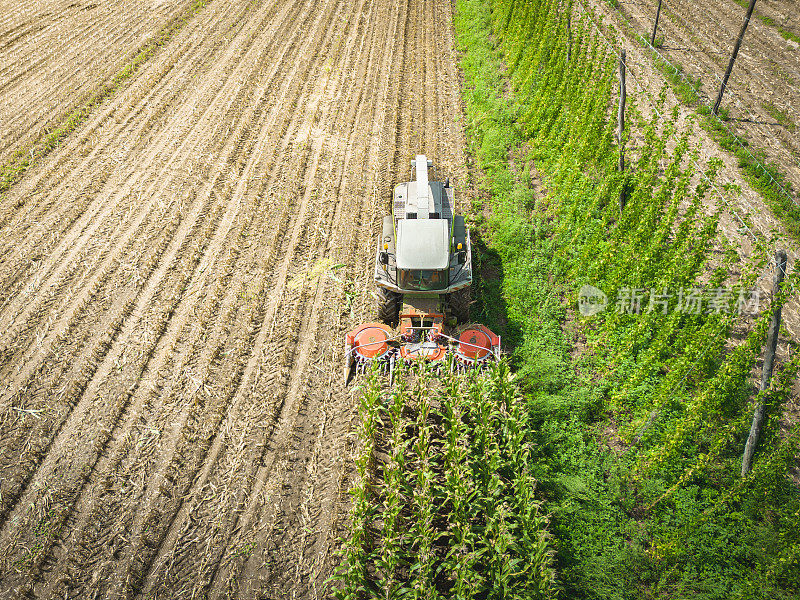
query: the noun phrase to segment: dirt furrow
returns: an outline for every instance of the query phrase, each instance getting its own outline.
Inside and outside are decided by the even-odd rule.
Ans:
[[[164,241],[152,245],[158,249],[155,253],[153,258],[148,261],[155,267],[155,261],[160,260],[160,254],[167,242],[172,237],[173,229],[163,226],[163,220],[160,224],[156,219],[151,225],[155,228],[153,231],[162,233],[161,239]],[[58,352],[53,356],[49,355],[44,357],[45,363],[45,368],[37,371],[33,371],[35,376],[35,380],[41,382],[42,379],[46,379],[43,373],[48,373],[52,367],[52,365],[48,367],[46,362],[54,360],[58,360]],[[114,306],[116,307],[116,313],[122,316],[126,315],[125,307],[128,307],[128,301],[125,302],[117,301]],[[195,217],[200,216],[200,213],[207,210],[204,204],[197,203],[194,214],[190,213],[190,217]],[[210,201],[212,196],[218,197],[219,193],[214,191],[212,187],[209,187],[206,193],[206,203]],[[135,286],[130,291],[128,295],[131,300],[136,296],[138,290]],[[148,273],[153,267],[142,266],[141,272]],[[88,350],[90,356],[94,358],[98,358],[94,350]],[[148,242],[153,241],[145,237],[142,241],[146,248]],[[24,388],[21,388],[16,391],[17,396],[24,392]],[[81,392],[80,386],[72,391],[77,394]],[[96,311],[98,307],[93,302],[91,308]],[[42,426],[49,425],[52,427],[52,423],[43,423]],[[6,450],[13,452],[13,448],[6,447]],[[75,335],[68,329],[66,333]],[[16,433],[20,433],[19,428]],[[93,325],[90,321],[89,326]],[[87,304],[83,306],[88,306],[88,302]]]
[[[265,354],[259,359],[271,362],[278,360],[284,362],[291,357],[292,342],[295,329],[292,324],[297,318],[299,310],[291,306],[300,306],[295,304],[299,299],[291,300],[291,296],[297,296],[298,292],[293,290],[302,287],[299,276],[305,270],[309,270],[312,266],[296,260],[302,268],[289,277],[288,287],[281,298],[282,292],[276,292],[270,312],[274,312],[279,307],[279,312],[265,318],[265,325],[269,323],[271,334],[276,340],[267,351],[261,352],[260,343],[256,343],[256,355]],[[269,388],[282,383],[286,377],[284,366],[266,364],[263,369],[266,379],[253,384],[253,388]],[[330,216],[323,210],[323,218],[317,217],[318,220],[312,229],[318,234],[326,230],[330,221]],[[324,189],[312,186],[307,188],[307,193],[315,196],[328,197]],[[311,247],[319,244],[309,244],[306,240],[301,245],[305,252],[310,251]],[[312,177],[317,168],[319,157],[312,159]],[[258,404],[254,407],[258,410],[268,409],[271,403],[268,399],[265,407]],[[327,116],[327,121],[337,116],[337,111],[330,111]],[[218,460],[216,454],[219,450],[215,449],[210,458],[214,461]],[[315,146],[319,144],[319,135],[311,142]],[[221,473],[227,473],[232,469],[226,468],[220,468]],[[311,199],[304,196],[301,207]],[[205,486],[205,475],[199,482],[200,486]],[[170,563],[174,565],[176,561],[176,557],[170,557]],[[182,509],[182,515],[190,512],[189,508]],[[243,394],[251,394],[255,392],[244,389]],[[303,229],[295,229],[294,238]],[[316,156],[321,151],[321,147],[314,151]],[[242,419],[238,414],[233,417],[241,421]],[[286,286],[286,277],[283,277],[283,285]],[[252,403],[253,399],[247,398],[247,403]],[[195,489],[203,489],[196,484]],[[176,529],[177,524],[173,524],[173,530]],[[257,379],[260,375],[260,370],[256,375]],[[163,558],[158,563],[164,563]],[[295,238],[293,244],[298,243]],[[280,299],[280,306],[276,303]],[[314,94],[320,96],[326,94]],[[265,422],[271,422],[271,418]],[[301,293],[299,298],[304,297]],[[286,331],[290,333],[281,333]]]
[[[445,110],[440,111],[437,123],[437,140],[439,144],[439,154],[445,162],[445,166],[457,192],[455,197],[456,207],[467,198],[467,156],[465,146],[465,125],[463,115],[460,74],[454,36],[453,7],[451,3],[434,3],[436,31],[436,74],[438,101]]]
[[[270,212],[271,212],[269,207],[266,207],[265,215],[266,214],[270,214]],[[146,506],[150,502],[145,501]],[[283,165],[284,169],[286,166],[287,165]],[[158,494],[158,491],[156,491],[156,494]],[[200,385],[204,385],[202,384],[197,384]],[[157,485],[156,488],[158,487]],[[118,523],[117,525],[119,525]],[[263,139],[262,140],[263,142]]]
[[[199,479],[201,486],[193,485],[190,498],[196,499],[199,493],[204,496],[209,488],[214,489],[215,499],[224,498],[225,502],[203,502],[199,509],[202,516],[198,525],[202,528],[213,528],[223,523],[228,524],[240,502],[237,497],[246,492],[249,483],[241,478],[236,478],[237,486],[215,485],[218,470],[231,477],[243,453],[250,453],[262,445],[256,438],[247,438],[248,429],[242,427],[243,423],[265,429],[274,421],[278,410],[276,392],[288,375],[288,364],[298,338],[293,334],[299,326],[296,317],[306,299],[302,290],[293,291],[293,300],[287,292],[286,286],[294,281],[301,266],[312,267],[308,262],[311,248],[310,241],[306,236],[314,224],[319,227],[320,221],[308,221],[309,218],[319,218],[319,211],[309,211],[307,205],[299,219],[293,223],[287,240],[291,249],[285,256],[279,271],[278,290],[272,289],[270,304],[264,316],[260,336],[266,329],[280,340],[281,354],[264,357],[256,338],[252,356],[260,363],[269,358],[269,372],[262,375],[260,369],[255,373],[255,380],[250,381],[246,367],[231,406],[234,416],[229,412],[221,429],[222,436],[215,439]],[[190,576],[192,589],[201,590],[207,586],[217,565],[216,558],[222,550],[215,545],[204,555],[209,566],[198,569],[196,551],[185,555],[172,555],[169,562],[176,573]],[[299,163],[293,161],[291,165],[302,177],[310,166],[307,161],[314,159],[305,148],[298,153]],[[253,406],[239,407],[242,397],[246,405],[251,402],[257,388],[270,391]],[[168,545],[173,538],[166,531],[165,541]],[[176,525],[183,525],[178,521],[173,521],[173,532]],[[181,540],[176,538],[177,545],[182,546]],[[214,536],[210,535],[205,538],[211,541]],[[292,270],[283,270],[291,264]],[[208,478],[212,481],[207,484],[203,481]],[[178,517],[188,513],[182,510]],[[194,508],[185,505],[189,512]],[[247,415],[241,416],[246,409]]]
[[[125,488],[138,477],[137,448],[130,448],[129,441],[135,435],[137,425],[151,431],[173,430],[164,437],[159,460],[150,468],[153,474],[137,500],[146,506],[152,503],[151,494],[160,494],[175,456],[179,440],[187,437],[186,427],[190,418],[194,420],[204,416],[193,395],[203,386],[214,383],[205,380],[211,362],[224,344],[218,336],[229,332],[230,323],[219,319],[220,314],[230,317],[231,307],[238,296],[232,283],[235,272],[247,272],[238,262],[242,251],[236,246],[248,236],[247,231],[254,227],[262,228],[266,223],[253,224],[257,216],[272,215],[281,207],[261,204],[263,196],[250,190],[246,198],[245,192],[255,178],[256,165],[261,168],[267,138],[253,135],[243,153],[248,158],[228,205],[233,208],[228,215],[227,238],[222,246],[227,249],[222,266],[210,263],[199,266],[201,276],[193,281],[170,322],[170,330],[160,342],[160,347],[148,367],[149,375],[143,375],[153,384],[140,386],[138,392],[149,397],[157,410],[147,411],[146,421],[143,415],[131,415],[126,426],[117,434],[113,450],[109,449],[105,453],[114,455],[114,460],[103,458],[95,469],[97,486],[110,487],[107,480],[114,479],[113,488]],[[101,505],[90,505],[90,500],[98,496],[86,486],[82,497],[88,505],[75,508],[82,521],[71,529],[82,533],[78,545],[90,550],[93,557],[102,547],[101,540],[115,535],[115,531],[128,528],[119,519],[107,520],[101,524],[96,517],[105,508]],[[77,552],[67,550],[62,553],[71,563],[86,564],[90,559]],[[254,122],[263,122],[266,130],[275,123],[272,119],[262,120],[258,110],[253,116]],[[87,522],[93,523],[89,534],[83,530]],[[219,305],[227,287],[228,291],[221,311]],[[199,372],[196,381],[191,374],[195,365]],[[230,230],[234,216],[237,222],[235,230]],[[265,244],[258,249],[266,252],[271,247]],[[209,328],[214,331],[208,340],[205,335]],[[128,465],[128,469],[118,466],[123,461]],[[133,516],[135,512],[129,511],[125,516]],[[208,353],[210,346],[217,349]]]
[[[137,203],[130,200],[138,200],[143,190],[152,200],[144,206],[151,209],[156,206],[163,208],[164,203],[159,193],[159,185],[163,193],[174,195],[173,184],[180,183],[177,179],[180,173],[190,160],[196,161],[187,150],[192,151],[202,135],[206,135],[201,128],[195,128],[191,136],[182,136],[183,142],[174,154],[183,156],[182,161],[177,164],[170,164],[164,165],[149,187],[144,190],[139,189],[135,199],[131,197],[132,190],[128,186],[120,192],[115,190],[115,197],[112,206],[116,206],[116,212],[125,212],[119,210],[118,204],[124,200],[129,201],[129,207],[135,207]],[[102,281],[106,275],[105,269],[109,268],[120,261],[115,256],[120,254],[128,240],[133,237],[141,237],[141,232],[137,230],[145,218],[152,218],[152,214],[143,211],[136,217],[139,221],[127,221],[127,229],[120,229],[121,237],[112,240],[116,248],[116,255],[109,256],[101,264],[90,285],[84,285],[84,290],[93,288],[98,281]],[[236,94],[229,94],[229,90],[223,88],[222,91],[215,90],[218,100],[216,104],[211,104],[195,123],[203,123],[216,111],[220,111],[220,103],[224,102],[224,111],[230,114],[230,107],[241,101],[250,93],[246,90],[241,90]],[[219,124],[219,131],[225,131],[228,137],[232,131],[232,125],[241,129],[248,127],[249,120],[252,114],[245,114],[236,116],[236,121],[232,121],[226,125],[226,120]],[[206,189],[211,190],[222,175],[221,166],[211,176],[207,173],[201,177],[205,184]],[[192,104],[190,112],[184,115],[179,112],[173,126],[184,128],[185,124],[184,118],[196,109],[196,104]],[[68,240],[69,245],[77,245],[77,251],[82,249],[81,245],[82,239],[76,236]],[[163,140],[169,140],[170,134],[175,137],[175,131],[167,128],[166,132],[162,132]],[[239,84],[235,74],[228,81],[229,87],[234,88]],[[14,334],[8,321],[4,325],[12,338]],[[265,94],[269,81],[262,89],[260,93]],[[35,297],[34,302],[28,301],[28,305],[36,306]],[[227,146],[229,153],[233,146],[229,142]],[[42,271],[47,272],[47,267],[43,264]],[[77,303],[73,302],[73,312]],[[112,213],[112,207],[107,210]],[[98,222],[103,218],[97,218]],[[52,287],[53,283],[46,287]],[[229,137],[224,139],[233,139]]]
[[[213,185],[209,185],[205,194],[206,198],[206,202],[210,201],[212,196],[219,197],[218,191],[215,191]],[[194,214],[190,213],[190,217],[196,217],[200,216],[204,209],[204,205],[198,202],[195,206]],[[231,141],[227,143],[228,151],[228,155],[235,149],[235,145]],[[163,263],[161,268],[162,274],[166,273],[166,269],[170,266],[168,261],[167,263]],[[116,305],[118,308],[122,306],[127,306],[127,303],[116,302]],[[246,120],[240,124],[240,128],[246,126],[247,122]],[[237,151],[241,152],[241,148],[236,148]],[[232,140],[236,140],[235,136],[234,138],[229,138]],[[153,223],[154,227],[158,223]],[[184,227],[184,231],[188,226],[188,225]],[[187,222],[192,223],[191,219]],[[160,229],[156,229],[155,231],[160,231]],[[29,370],[33,369],[31,367]]]
[[[152,107],[163,104],[164,94],[184,94],[188,85],[187,79],[196,71],[196,64],[183,63],[183,68],[176,66],[183,57],[195,53],[203,38],[193,34],[196,26],[180,33],[180,51],[159,54],[132,84],[89,119],[85,125],[62,145],[63,151],[42,164],[0,199],[0,226],[30,238],[26,230],[37,223],[46,224],[46,229],[67,227],[73,221],[64,217],[76,211],[79,216],[86,208],[86,199],[99,189],[99,183],[105,184],[110,174],[119,164],[141,152],[141,146],[152,141],[147,133],[155,121],[163,120],[166,116]],[[77,186],[78,182],[86,192],[71,199],[70,206],[66,207],[54,201]],[[111,129],[121,136],[117,144],[100,144],[100,135],[106,129]],[[6,260],[15,246],[11,245],[0,250],[0,258]],[[101,160],[111,164],[98,173],[97,162]],[[109,146],[114,148],[113,156],[105,156]],[[123,121],[130,127],[126,129],[115,127]],[[213,27],[208,30],[209,35],[214,35]],[[103,177],[97,183],[98,174]],[[53,208],[67,211],[62,213]],[[143,112],[146,118],[139,118]]]
[[[270,579],[270,572],[291,582],[292,589],[301,590],[310,583],[303,559],[308,541],[307,529],[296,530],[296,522],[285,523],[280,534],[275,531],[276,516],[287,501],[296,502],[299,497],[309,501],[315,491],[313,484],[309,486],[304,473],[309,473],[309,467],[302,462],[310,449],[321,447],[325,425],[316,421],[325,410],[320,411],[319,385],[314,385],[314,381],[324,381],[329,401],[336,387],[329,374],[317,368],[310,370],[309,357],[336,353],[335,347],[320,340],[320,334],[330,328],[322,325],[320,311],[323,306],[330,310],[345,300],[342,288],[336,290],[328,277],[309,282],[314,286],[314,301],[305,328],[308,332],[304,349],[290,369],[293,374],[283,406],[284,413],[295,397],[302,403],[283,416],[265,454],[255,463],[261,465],[255,476],[255,486],[248,503],[237,523],[238,533],[228,542],[222,573],[218,572],[211,589],[211,597],[227,598],[237,593],[249,598],[257,592],[259,579],[264,586]],[[337,127],[338,145],[328,151],[330,155],[342,157],[341,165],[333,175],[337,201],[331,220],[335,231],[324,233],[328,242],[320,260],[324,260],[336,251],[337,241],[344,240],[352,229],[351,215],[342,214],[343,201],[349,198],[360,199],[358,213],[369,212],[371,202],[368,194],[359,192],[373,166],[377,148],[372,147],[373,152],[364,152],[365,148],[354,149],[355,138],[367,128],[371,128],[380,95],[368,93],[377,87],[382,70],[375,69],[377,36],[370,26],[375,22],[385,22],[388,18],[382,14],[376,18],[377,7],[369,6],[369,20],[366,24],[371,39],[368,53],[363,39],[357,54],[366,58],[358,61],[356,77],[365,81],[364,87],[350,90],[343,103],[350,115],[339,123],[352,123],[349,128]],[[248,550],[268,544],[273,548],[277,544],[284,548],[283,552],[274,554],[269,562],[256,560]],[[290,486],[282,485],[290,455],[296,476]],[[238,589],[242,569],[248,570],[244,580],[251,583],[244,591]],[[346,177],[358,174],[361,164],[367,167],[361,177],[347,182]],[[302,537],[301,543],[280,543],[292,538]],[[257,523],[271,524],[256,532],[253,527]],[[320,553],[311,553],[315,560],[320,557]],[[298,423],[300,413],[306,418]],[[349,189],[354,184],[357,190]],[[320,493],[330,490],[315,490]]]
[[[237,228],[226,241],[227,250],[220,265],[209,265],[205,271],[214,275],[203,284],[197,284],[196,293],[185,296],[170,324],[173,334],[162,339],[158,352],[149,365],[145,377],[150,383],[139,387],[136,394],[143,396],[144,411],[129,417],[129,422],[118,434],[113,446],[95,468],[94,492],[87,486],[82,497],[83,503],[75,508],[79,521],[71,528],[77,538],[71,546],[60,552],[67,564],[62,569],[67,573],[88,573],[87,565],[101,563],[108,572],[113,564],[120,573],[131,575],[132,587],[141,579],[141,568],[122,569],[114,559],[119,557],[120,549],[113,544],[140,535],[145,507],[152,506],[164,494],[166,502],[175,499],[169,485],[178,478],[186,479],[181,473],[196,446],[197,423],[209,418],[208,411],[220,412],[220,407],[212,400],[229,395],[216,390],[212,396],[208,390],[219,385],[209,374],[212,362],[218,359],[232,342],[230,328],[239,311],[232,310],[242,293],[241,278],[236,282],[236,274],[248,272],[248,265],[243,265],[241,244],[258,215],[274,215],[277,207],[261,205],[262,194],[251,194],[245,206],[247,214],[237,218]],[[106,590],[117,577],[111,572],[98,582],[74,577],[69,582],[69,588],[102,585]],[[142,456],[137,439],[141,441],[142,432],[157,432],[158,438],[149,447],[149,456]],[[264,243],[256,247],[274,258],[274,245]],[[262,147],[254,151],[251,165],[261,161]],[[132,499],[120,491],[136,489]],[[144,550],[134,556],[137,562],[142,561]],[[105,501],[97,502],[97,497],[106,494]],[[238,347],[247,348],[247,341],[242,341]]]
[[[4,327],[9,327],[8,313],[27,301],[26,294],[19,294],[19,290],[26,282],[19,274],[32,269],[41,279],[39,286],[52,286],[70,263],[84,264],[85,260],[76,260],[77,251],[87,254],[86,239],[96,239],[96,230],[114,214],[120,212],[120,205],[133,193],[150,199],[132,218],[142,218],[143,212],[164,200],[152,194],[154,187],[161,177],[170,174],[175,181],[186,177],[183,171],[190,167],[189,159],[178,165],[164,158],[179,155],[186,157],[185,149],[197,143],[197,137],[187,137],[185,133],[204,96],[196,93],[192,102],[185,102],[168,127],[163,127],[154,138],[141,129],[131,132],[122,132],[122,137],[111,144],[104,145],[87,157],[79,170],[96,168],[97,161],[104,158],[118,169],[122,165],[135,163],[139,167],[123,180],[114,177],[92,198],[79,188],[74,172],[63,185],[52,179],[59,187],[47,193],[58,199],[66,212],[54,211],[49,206],[40,208],[48,212],[48,218],[40,220],[38,214],[25,215],[27,222],[40,223],[18,248],[10,247],[9,264],[3,269],[17,280],[16,286],[6,279],[5,287],[17,303],[4,312]],[[182,61],[182,74],[170,73],[170,78],[179,77],[186,79],[200,75],[197,71],[198,56],[187,56]],[[142,157],[132,152],[122,156],[118,155],[119,149],[131,146],[130,139],[139,140],[146,137],[148,152]],[[222,70],[208,72],[203,79],[216,85],[224,79]],[[5,230],[24,236],[26,231],[17,227],[18,219],[11,222]],[[49,251],[60,262],[46,261],[38,266],[37,258]],[[214,113],[215,107],[209,107],[196,120],[207,121]],[[160,172],[154,179],[147,168],[155,164],[161,164]],[[146,97],[144,104],[161,103],[161,98]],[[64,201],[77,193],[82,194],[74,203]],[[21,196],[31,191],[29,185],[14,195]],[[227,99],[230,104],[237,100],[237,94]],[[121,225],[128,232],[131,228],[127,222]],[[141,142],[131,150],[141,150]],[[144,183],[147,176],[152,178],[151,183]],[[174,88],[174,78],[167,88]],[[235,81],[228,84],[231,89],[236,85]],[[159,126],[157,120],[150,125]],[[227,61],[234,60],[228,54]],[[213,60],[213,55],[204,57]],[[55,241],[61,242],[54,248]]]

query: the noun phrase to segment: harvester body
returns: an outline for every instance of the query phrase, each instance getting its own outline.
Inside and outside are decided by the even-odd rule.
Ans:
[[[438,297],[469,288],[472,281],[472,269],[469,232],[462,215],[454,214],[454,191],[448,182],[428,181],[428,168],[431,164],[424,155],[418,155],[414,162],[417,180],[397,184],[393,191],[393,214],[384,217],[381,244],[377,250],[375,268],[375,282],[379,288],[395,294]]]
[[[417,155],[413,163],[416,180],[396,184],[393,190],[392,214],[383,218],[382,233],[376,254],[374,276],[377,292],[380,323],[365,323],[347,334],[345,346],[345,379],[348,380],[353,370],[360,370],[377,360],[392,373],[396,361],[412,362],[422,360],[438,364],[449,354],[454,354],[459,367],[482,365],[499,357],[501,339],[483,325],[468,325],[472,271],[471,235],[462,215],[456,214],[454,192],[449,182],[429,181],[428,170],[432,165],[425,155]]]

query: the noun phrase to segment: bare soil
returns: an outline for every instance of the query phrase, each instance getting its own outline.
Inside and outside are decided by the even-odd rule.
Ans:
[[[751,18],[724,95],[721,109],[727,113],[728,126],[757,148],[764,150],[769,160],[778,164],[794,188],[793,199],[800,203],[800,43],[781,34],[781,30],[800,37],[800,11],[795,0],[763,0],[758,2]],[[662,11],[657,36],[660,53],[694,79],[699,78],[701,96],[712,106],[717,97],[732,50],[746,15],[746,8],[732,0],[717,0],[702,3],[702,8],[673,0],[662,0]],[[654,20],[657,2],[625,2],[620,2],[620,11],[637,31],[650,32]]]
[[[193,4],[195,0],[124,0],[112,3],[95,0],[0,0],[0,124],[0,163],[6,160],[17,150],[25,150],[29,143],[58,125],[66,116],[124,68],[144,45],[153,40],[160,30],[185,14]]]
[[[327,595],[339,536],[345,532],[355,398],[340,382],[343,332],[373,315],[371,266],[380,217],[389,207],[391,182],[409,176],[412,155],[424,151],[457,188],[466,178],[462,114],[449,1],[324,0],[212,1],[185,23],[120,92],[95,109],[89,119],[0,199],[0,598],[318,598]],[[107,19],[88,19],[69,41],[52,28],[78,10],[103,11],[105,3],[51,1],[6,4],[0,18],[2,58],[19,55],[1,68],[21,69],[15,81],[2,70],[0,91],[15,97],[3,105],[4,136],[0,153],[15,147],[52,109],[79,100],[80,92],[50,98],[80,71],[85,89],[115,70],[126,53],[181,6],[176,2],[114,4]]]

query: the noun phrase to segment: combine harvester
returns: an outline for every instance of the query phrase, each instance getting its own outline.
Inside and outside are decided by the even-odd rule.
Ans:
[[[428,169],[434,165],[423,155],[417,155],[412,163],[417,180],[396,185],[393,194],[393,215],[384,217],[381,237],[377,251],[374,278],[377,286],[379,322],[364,323],[346,334],[344,374],[346,384],[354,372],[362,373],[369,364],[379,363],[388,373],[391,381],[398,360],[409,364],[421,361],[442,365],[448,355],[454,355],[454,361],[446,361],[459,369],[481,367],[500,358],[500,338],[482,324],[468,324],[472,273],[470,235],[463,216],[454,214],[454,194],[448,180],[444,183],[428,180]]]

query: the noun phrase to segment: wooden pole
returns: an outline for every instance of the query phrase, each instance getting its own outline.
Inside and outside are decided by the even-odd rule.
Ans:
[[[571,21],[571,14],[567,14],[567,20],[566,25],[568,37],[567,58],[567,62],[571,62],[571,48],[572,44]]]
[[[624,161],[624,126],[625,124],[624,115],[626,99],[626,51],[623,49],[620,56],[619,69],[620,93],[618,115],[618,139],[620,147],[619,162],[618,168],[619,172],[624,173],[625,166]],[[626,193],[624,181],[620,192],[619,203],[620,213],[624,210],[626,199]]]
[[[731,73],[747,28],[755,6],[756,0],[750,0],[745,19],[734,47],[729,63],[721,85],[717,99],[712,110],[713,115],[717,115],[728,80]]]
[[[777,347],[778,336],[781,319],[782,306],[778,303],[774,305],[766,347],[759,391],[768,390],[773,369],[775,352]],[[754,414],[750,432],[745,445],[741,473],[742,477],[746,476],[750,471],[755,448],[758,442],[764,415],[764,407],[762,403],[757,403]],[[779,249],[776,253],[776,271],[774,279],[773,300],[777,299],[785,274],[787,262],[787,255],[785,251]]]
[[[655,40],[657,32],[658,25],[662,4],[662,0],[659,0],[658,2],[656,15],[650,41],[651,46],[655,46]]]

